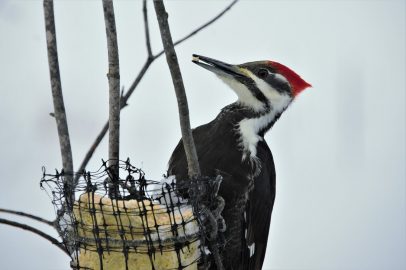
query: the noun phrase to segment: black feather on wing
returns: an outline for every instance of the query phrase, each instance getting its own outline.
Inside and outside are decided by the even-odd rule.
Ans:
[[[246,227],[247,231],[246,242],[246,247],[244,257],[244,269],[255,270],[261,269],[265,256],[271,219],[275,196],[275,169],[272,154],[265,141],[259,141],[257,149],[257,156],[260,158],[262,166],[261,172],[258,177],[255,178],[253,190],[249,193],[246,211]]]

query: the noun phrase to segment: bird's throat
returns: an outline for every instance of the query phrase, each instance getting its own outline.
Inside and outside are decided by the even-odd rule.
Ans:
[[[270,129],[290,103],[290,99],[283,102],[277,106],[272,106],[269,111],[256,117],[249,118],[245,118],[238,122],[237,126],[237,130],[239,134],[240,138],[240,146],[243,153],[242,160],[248,159],[255,159],[257,154],[257,145],[259,141],[264,139],[265,133]]]

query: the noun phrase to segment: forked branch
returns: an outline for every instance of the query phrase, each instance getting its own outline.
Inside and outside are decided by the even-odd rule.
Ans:
[[[56,35],[54,17],[53,0],[43,0],[48,57],[52,92],[54,107],[54,112],[50,114],[55,118],[57,125],[63,168],[65,172],[70,172],[65,175],[67,192],[73,190],[77,183],[78,178],[74,179],[71,177],[73,170],[72,153],[66,115],[63,99],[56,42]],[[155,55],[153,55],[150,42],[146,0],[143,1],[143,10],[145,26],[146,45],[148,56],[143,66],[127,92],[121,98],[121,102],[118,107],[120,110],[127,105],[128,100],[152,63],[164,53],[164,49]],[[0,218],[0,223],[30,231],[46,239],[69,255],[64,245],[51,236],[31,226],[6,219]],[[190,33],[173,44],[175,46],[180,44],[190,38],[216,21],[228,11],[238,0],[233,0],[227,7],[211,20],[194,30]],[[79,171],[83,171],[97,147],[109,129],[109,122],[107,122],[91,147],[81,165]],[[49,221],[34,215],[22,212],[4,209],[0,209],[1,212],[23,216],[54,227],[58,230],[58,218],[54,221]],[[119,88],[120,83],[117,74],[119,75],[118,62],[117,56],[117,71],[109,66],[109,79],[116,77],[114,85],[118,85],[118,93],[120,93]],[[73,192],[67,199],[68,206],[74,201]],[[108,2],[112,0],[103,0],[103,4]],[[63,210],[58,214],[63,216]],[[119,130],[117,127],[112,130]]]
[[[139,83],[142,79],[146,73],[152,63],[157,59],[164,54],[164,50],[159,51],[156,55],[148,56],[146,61],[131,85],[127,91],[124,95],[121,101],[121,109],[127,105],[128,100],[135,90]],[[235,5],[239,0],[234,0],[228,5],[218,14],[210,20],[197,28],[191,32],[174,43],[174,47],[178,45],[189,39],[215,22],[219,19]],[[86,154],[82,162],[78,171],[83,171],[86,167],[98,146],[101,142],[106,134],[109,128],[108,122],[106,122],[102,129],[97,136],[95,140]],[[145,31],[149,31],[146,2],[144,1],[145,5],[143,6],[144,18],[144,24]],[[148,53],[151,42],[149,36],[149,32],[146,32],[146,45]]]

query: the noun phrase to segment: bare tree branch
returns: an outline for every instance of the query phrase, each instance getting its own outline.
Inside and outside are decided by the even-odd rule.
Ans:
[[[122,107],[123,109],[127,104],[128,100],[132,94],[133,93],[143,77],[150,66],[155,59],[156,58],[148,58],[144,64],[136,78],[133,82],[131,86],[128,90],[124,95],[123,98],[122,103],[124,103]]]
[[[56,121],[62,159],[63,168],[65,172],[73,172],[72,152],[71,147],[67,121],[63,98],[59,67],[56,37],[54,17],[53,0],[44,0],[43,4],[44,12],[48,58],[54,109],[54,114]],[[73,176],[72,178],[69,173],[65,178],[67,191],[70,196],[67,196],[67,202],[70,206],[74,200],[74,194],[73,189],[76,185],[73,181]]]
[[[160,30],[162,41],[175,90],[178,103],[180,123],[182,134],[182,138],[188,166],[188,174],[191,179],[196,178],[200,176],[200,171],[197,154],[192,133],[190,126],[188,107],[187,100],[180,69],[173,43],[168,22],[168,13],[166,12],[163,0],[154,0],[154,4]],[[211,222],[213,230],[209,239],[209,246],[210,250],[213,255],[215,265],[217,270],[223,270],[224,268],[216,241],[217,239],[217,235],[218,223],[210,211],[208,216]]]
[[[7,214],[11,214],[28,218],[32,219],[37,221],[48,225],[54,227],[54,222],[50,221],[32,214],[27,213],[19,211],[17,211],[6,209],[0,208],[0,212],[7,213]]]
[[[177,99],[179,117],[181,129],[183,144],[186,155],[188,166],[188,173],[190,177],[195,177],[200,175],[200,168],[198,163],[198,159],[190,124],[188,104],[182,77],[176,53],[174,47],[168,22],[168,15],[162,0],[154,0],[154,4],[160,30],[162,41],[171,75]]]
[[[59,248],[65,253],[69,256],[69,252],[68,252],[63,244],[53,237],[35,228],[28,225],[16,222],[6,219],[0,218],[0,223],[3,224],[9,225],[15,227],[32,232],[44,238],[49,241],[53,244]]]
[[[124,97],[121,101],[121,109],[125,107],[128,100],[135,90],[141,80],[152,63],[161,56],[164,54],[164,49],[151,58],[148,57],[140,71],[137,76],[134,80],[132,84],[124,95]],[[106,134],[108,129],[108,122],[106,122],[102,129],[96,138],[94,142],[86,154],[86,155],[80,166],[78,171],[83,171],[86,167],[98,146]],[[238,0],[235,0],[230,4],[223,10],[217,15],[209,21],[196,29],[184,37],[174,43],[175,46],[178,45],[192,37],[202,30],[209,26],[223,16],[226,12],[230,10],[231,8]],[[149,39],[147,38],[146,43],[147,49],[150,43]],[[148,23],[144,18],[144,23]],[[146,38],[150,36],[146,34]],[[78,177],[75,180],[77,183]],[[147,29],[147,26],[144,27]]]
[[[47,45],[51,84],[54,107],[54,112],[49,114],[56,119],[60,144],[63,167],[64,171],[68,172],[65,177],[68,190],[72,190],[77,185],[78,177],[73,179],[70,172],[73,172],[72,152],[71,148],[65,109],[63,99],[59,68],[56,39],[53,4],[53,0],[43,0]],[[148,52],[148,57],[134,81],[126,93],[120,97],[119,84],[119,68],[117,42],[115,26],[113,6],[111,0],[103,0],[103,7],[105,11],[106,30],[106,34],[108,38],[109,56],[109,86],[114,85],[113,89],[117,89],[119,103],[115,102],[119,118],[119,111],[126,106],[128,100],[136,88],[150,66],[156,59],[163,55],[164,49],[155,55],[152,54],[146,0],[143,0],[143,10],[147,52]],[[0,223],[30,231],[46,239],[69,255],[69,253],[63,244],[53,237],[31,226],[6,219],[0,218]],[[96,149],[109,129],[109,122],[107,122],[86,155],[80,167],[79,171],[83,171],[90,159]],[[175,46],[185,41],[213,23],[226,13],[238,0],[235,0],[220,13],[212,19],[173,44]],[[53,227],[59,231],[57,227],[58,218],[53,222],[34,215],[23,212],[0,208],[0,212],[17,215],[35,220]],[[116,139],[119,135],[119,129],[113,124],[113,130],[118,132]],[[113,33],[113,40],[109,38],[109,31]],[[116,51],[110,51],[110,42]],[[70,199],[74,200],[74,194],[72,191]],[[63,215],[64,209],[59,215]],[[117,150],[117,160],[118,158],[118,148]],[[110,82],[112,78],[114,83]],[[66,202],[71,205],[69,201]]]
[[[145,0],[143,0],[143,13],[145,34],[146,44],[148,54],[148,58],[152,58],[153,56],[151,46],[149,28],[148,16],[147,5],[147,1]]]
[[[120,122],[120,79],[119,60],[117,36],[115,21],[114,9],[112,0],[103,0],[103,7],[106,30],[108,53],[109,70],[107,75],[109,83],[109,151],[109,165],[111,177],[110,178],[113,182],[110,187],[110,195],[116,197],[118,194],[118,186],[113,183],[119,178],[119,169],[118,165],[119,157]]]
[[[86,168],[87,164],[90,160],[93,154],[104,137],[108,130],[109,124],[108,120],[103,127],[101,131],[96,138],[94,142],[88,151],[84,159],[81,164],[79,169],[78,172],[81,172]],[[76,175],[77,180],[78,179],[80,178],[80,174]]]
[[[175,47],[185,41],[192,37],[202,30],[210,25],[216,21],[232,8],[239,0],[234,0],[224,9],[221,12],[206,23],[202,25],[188,34],[182,38],[176,41],[174,44]],[[157,58],[161,56],[164,52],[164,49],[154,56]]]

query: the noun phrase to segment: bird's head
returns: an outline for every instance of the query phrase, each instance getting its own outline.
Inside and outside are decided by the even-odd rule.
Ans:
[[[311,87],[311,85],[302,79],[299,75],[289,68],[277,62],[271,61],[258,61],[235,65],[225,63],[208,57],[197,55],[193,55],[192,61],[200,66],[205,68],[213,72],[228,85],[234,90],[238,97],[238,103],[253,110],[258,113],[262,113],[271,111],[275,111],[281,113],[286,109],[295,97],[306,88]]]

